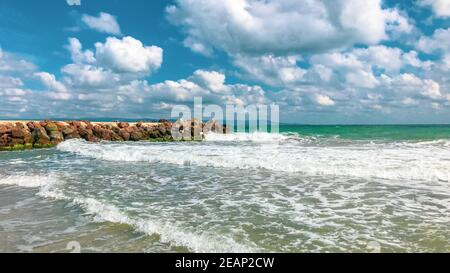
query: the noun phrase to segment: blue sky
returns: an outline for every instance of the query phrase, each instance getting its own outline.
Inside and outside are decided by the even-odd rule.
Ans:
[[[34,118],[167,118],[175,104],[190,104],[195,96],[201,96],[205,103],[246,105],[278,103],[282,122],[299,123],[450,123],[450,0],[410,0],[406,1],[376,0],[281,0],[275,1],[241,0],[225,1],[203,0],[145,1],[95,0],[3,0],[0,5],[0,119]]]

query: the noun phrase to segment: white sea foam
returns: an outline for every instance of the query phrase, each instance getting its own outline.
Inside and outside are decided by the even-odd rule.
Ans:
[[[224,134],[210,133],[205,135],[205,141],[219,141],[223,142],[228,141],[246,141],[262,143],[278,142],[283,141],[289,138],[285,135],[276,133],[258,132],[252,133],[244,133]]]
[[[238,243],[232,239],[224,236],[220,237],[212,234],[208,235],[201,232],[188,231],[174,223],[166,222],[162,220],[154,219],[134,218],[121,211],[118,207],[92,198],[87,198],[79,197],[71,198],[59,192],[46,191],[44,197],[54,198],[71,202],[81,207],[89,214],[93,215],[96,221],[103,222],[109,222],[128,225],[133,227],[136,231],[151,235],[156,234],[160,236],[160,242],[186,247],[192,251],[201,253],[206,252],[254,252],[252,248]]]
[[[26,175],[0,176],[0,185],[13,185],[26,188],[39,188],[38,195],[47,198],[71,202],[81,207],[88,213],[93,215],[97,221],[104,222],[109,222],[129,225],[139,232],[145,233],[150,235],[155,234],[159,234],[161,242],[180,246],[184,246],[195,252],[253,252],[253,248],[237,243],[232,239],[224,236],[219,238],[212,234],[204,234],[200,232],[190,231],[176,225],[170,222],[166,222],[156,219],[132,218],[118,208],[110,204],[92,198],[76,197],[71,197],[64,193],[63,185],[64,181],[60,179],[54,174],[46,175]]]
[[[450,181],[450,153],[447,147],[417,143],[377,144],[369,143],[350,146],[333,146],[327,147],[304,145],[300,143],[285,142],[280,145],[272,143],[224,145],[212,142],[207,142],[197,145],[178,143],[172,145],[150,144],[143,144],[139,145],[127,144],[88,143],[80,140],[75,140],[62,143],[58,146],[59,150],[97,159],[112,161],[163,163],[223,168],[244,169],[263,169],[282,172],[295,173],[310,176],[342,176],[362,178],[379,178],[383,179],[432,181],[445,182]]]
[[[18,175],[0,176],[0,185],[13,185],[26,188],[37,188],[52,184],[57,182],[57,178],[55,176],[51,175],[27,175],[23,174],[25,175]]]

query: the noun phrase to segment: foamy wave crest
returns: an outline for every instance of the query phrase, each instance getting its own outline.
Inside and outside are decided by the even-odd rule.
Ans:
[[[414,146],[382,144],[364,144],[353,146],[320,147],[316,146],[303,146],[297,143],[284,143],[283,145],[267,144],[257,146],[251,145],[224,145],[212,142],[198,145],[192,145],[184,143],[175,143],[170,145],[150,144],[135,145],[125,144],[89,143],[77,140],[65,142],[58,147],[61,151],[69,152],[84,156],[103,160],[114,161],[164,163],[180,165],[190,165],[207,167],[243,169],[264,169],[277,172],[296,173],[307,176],[341,176],[363,178],[375,178],[401,180],[440,181],[450,182],[450,153],[447,147]]]
[[[113,205],[102,202],[92,198],[85,198],[79,197],[71,198],[63,194],[48,191],[45,196],[70,202],[77,205],[83,209],[89,214],[93,215],[95,220],[101,222],[109,222],[128,225],[134,228],[136,231],[151,235],[156,234],[160,236],[160,242],[186,247],[192,251],[201,253],[210,252],[254,252],[253,248],[242,245],[236,242],[231,238],[223,237],[218,238],[213,235],[208,235],[186,230],[173,223],[165,222],[154,219],[150,219],[134,218],[129,216]]]
[[[27,175],[23,174],[25,175],[16,175],[4,176],[0,176],[0,185],[13,185],[26,188],[38,188],[47,186],[56,183],[58,180],[56,176],[52,175]]]
[[[252,133],[242,133],[224,134],[210,133],[205,135],[205,140],[208,141],[243,141],[260,142],[264,143],[271,142],[278,142],[283,141],[289,138],[285,135],[276,133],[258,132],[254,132]]]

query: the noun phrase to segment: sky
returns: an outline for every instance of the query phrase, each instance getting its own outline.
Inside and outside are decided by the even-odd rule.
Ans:
[[[1,0],[0,5],[0,119],[38,119],[119,118],[148,119],[169,118],[173,105],[191,105],[195,97],[202,97],[204,104],[235,105],[276,104],[280,107],[280,122],[306,124],[428,124],[450,123],[450,0],[406,0],[402,1],[380,0],[232,0],[228,1],[202,0],[145,1],[139,0]]]

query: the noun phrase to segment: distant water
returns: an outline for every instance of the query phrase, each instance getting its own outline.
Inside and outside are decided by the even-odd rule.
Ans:
[[[262,252],[372,252],[437,252],[450,251],[450,126],[281,126],[279,134],[262,133],[223,135],[209,135],[205,142],[159,143],[89,143],[79,140],[66,141],[55,149],[0,153],[0,252],[22,251],[45,252],[65,252],[68,242],[77,241],[84,252]]]

